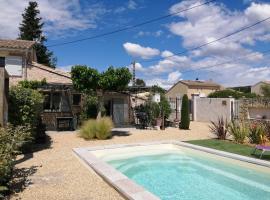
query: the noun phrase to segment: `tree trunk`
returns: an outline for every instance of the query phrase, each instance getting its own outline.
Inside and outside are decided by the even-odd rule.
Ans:
[[[97,111],[98,109],[97,119],[100,119],[102,117],[102,113],[104,109],[104,101],[103,97],[104,93],[103,90],[97,90],[98,104],[98,106]]]

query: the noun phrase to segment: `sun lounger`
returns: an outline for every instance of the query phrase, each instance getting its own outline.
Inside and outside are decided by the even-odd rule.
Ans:
[[[254,150],[253,154],[255,154],[256,150],[261,150],[262,151],[260,157],[261,160],[263,154],[268,151],[270,152],[270,146],[258,145],[256,145]]]

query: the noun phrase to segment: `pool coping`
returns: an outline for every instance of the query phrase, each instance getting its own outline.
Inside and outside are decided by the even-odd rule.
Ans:
[[[125,147],[140,146],[145,146],[163,144],[172,144],[181,146],[205,152],[229,158],[262,166],[270,168],[270,162],[266,161],[239,155],[237,154],[231,153],[209,148],[187,143],[185,142],[174,140],[165,140],[167,141],[148,142],[132,143],[126,144],[108,145],[91,147],[79,148],[73,148],[73,152],[100,176],[109,184],[114,188],[125,198],[131,200],[159,200],[160,198],[156,196],[138,184],[133,181],[123,174],[105,162],[98,158],[93,154],[90,151],[109,149],[113,149]]]

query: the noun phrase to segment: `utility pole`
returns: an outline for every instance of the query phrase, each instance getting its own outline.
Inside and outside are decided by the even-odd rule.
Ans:
[[[133,67],[133,71],[132,84],[134,87],[136,84],[136,79],[135,74],[136,76],[135,71],[136,70],[135,67],[136,63],[134,60],[132,63]]]

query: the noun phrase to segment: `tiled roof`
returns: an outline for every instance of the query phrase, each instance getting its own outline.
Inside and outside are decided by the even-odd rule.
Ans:
[[[6,48],[23,49],[30,49],[35,43],[34,41],[20,40],[4,40],[0,39],[0,48]]]
[[[213,87],[220,87],[220,85],[211,81],[201,81],[197,80],[199,81],[185,80],[184,80],[180,81],[180,82],[188,86],[198,86]]]
[[[47,71],[58,75],[61,76],[71,79],[71,74],[62,70],[58,69],[54,69],[44,65],[34,62],[33,61],[31,65],[33,66]]]

